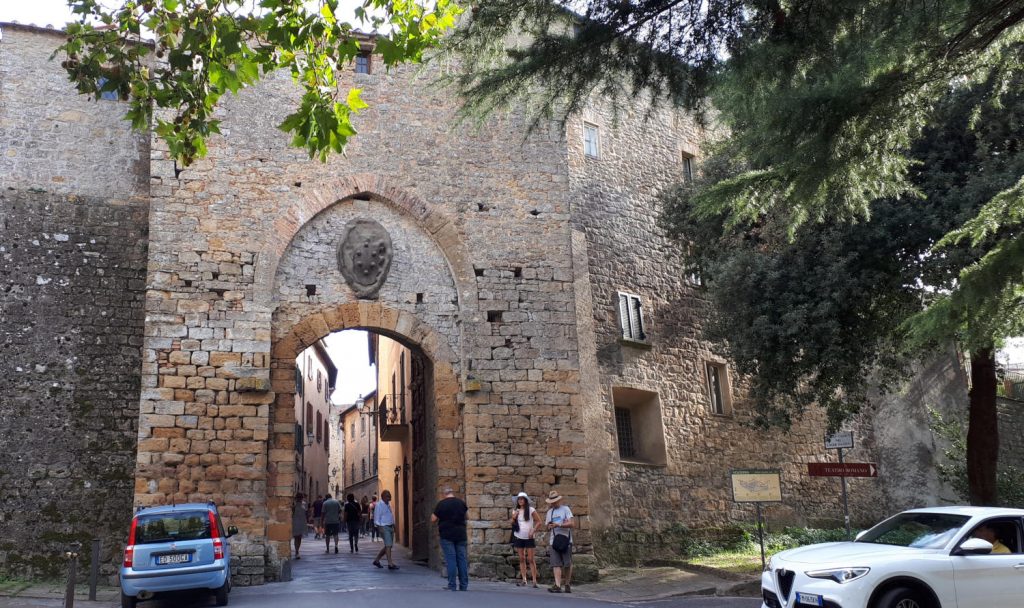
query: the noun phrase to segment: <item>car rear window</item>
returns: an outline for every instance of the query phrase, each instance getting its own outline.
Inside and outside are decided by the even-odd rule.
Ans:
[[[147,544],[211,538],[211,527],[208,513],[201,511],[146,515],[138,515],[135,532],[135,544]]]
[[[858,541],[872,543],[924,549],[936,549],[944,547],[960,530],[970,517],[943,513],[903,513],[879,524],[865,533]]]

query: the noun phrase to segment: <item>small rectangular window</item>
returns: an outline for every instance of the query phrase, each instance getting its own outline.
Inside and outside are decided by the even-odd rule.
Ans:
[[[731,414],[731,403],[730,388],[726,365],[722,363],[712,362],[705,362],[709,400],[711,413],[722,415],[727,415]]]
[[[640,297],[635,295],[619,292],[618,295],[618,311],[621,333],[623,339],[642,342],[647,340],[642,309],[642,303]]]
[[[119,95],[117,91],[110,90],[106,91],[100,90],[98,94],[100,100],[115,101],[119,101]],[[97,82],[98,88],[101,89],[110,81],[105,77],[100,76]]]
[[[658,393],[630,387],[612,387],[612,402],[617,446],[620,460],[626,462],[663,466],[668,463],[660,402]]]
[[[616,427],[618,442],[619,456],[626,459],[633,458],[636,454],[633,438],[633,431],[631,413],[629,409],[619,407],[615,407],[615,415]]]
[[[692,182],[694,177],[694,163],[695,159],[694,155],[684,152],[681,154],[682,170],[682,176],[684,181],[688,183]]]
[[[598,126],[590,123],[584,123],[584,149],[585,155],[594,158],[598,158],[600,154],[600,136]]]
[[[364,52],[357,55],[355,62],[355,69],[356,73],[367,74],[371,74],[371,56],[369,52]]]

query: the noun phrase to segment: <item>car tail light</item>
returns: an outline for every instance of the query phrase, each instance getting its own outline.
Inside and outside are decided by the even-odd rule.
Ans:
[[[217,520],[216,515],[213,511],[209,511],[208,515],[210,523],[211,537],[213,539],[214,559],[224,559],[224,549],[223,540],[220,536],[219,523]]]
[[[123,566],[129,568],[133,566],[134,547],[136,535],[137,519],[133,518],[130,529],[129,539],[124,554]]]

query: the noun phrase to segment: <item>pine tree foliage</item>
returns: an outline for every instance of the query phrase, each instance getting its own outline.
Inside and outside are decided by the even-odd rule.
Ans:
[[[998,337],[1020,331],[1024,309],[1018,296],[982,299],[992,309],[972,308],[969,315],[950,315],[947,303],[973,290],[963,277],[992,268],[1004,271],[1005,265],[990,266],[988,260],[1015,247],[1020,234],[1011,197],[1024,171],[1024,78],[1019,73],[1004,88],[1002,76],[976,85],[951,87],[935,105],[932,121],[908,149],[910,187],[919,195],[876,199],[869,207],[868,218],[851,221],[831,216],[792,232],[787,220],[766,212],[755,222],[733,223],[725,209],[711,214],[697,202],[702,191],[747,172],[746,160],[735,155],[728,142],[712,150],[697,181],[679,186],[665,194],[662,222],[670,234],[689,243],[689,262],[709,277],[707,293],[715,315],[707,330],[711,338],[722,344],[741,373],[747,377],[763,423],[784,423],[811,404],[824,406],[834,427],[867,404],[869,389],[897,378],[907,357],[942,349],[953,339],[976,347],[998,343]],[[1009,284],[1020,284],[1020,270],[1006,269]],[[973,289],[978,294],[999,282],[989,280]],[[923,331],[919,324],[936,320],[941,322]],[[969,328],[975,329],[979,343],[970,343]],[[988,221],[980,220],[990,212],[998,216]]]
[[[451,38],[451,48],[463,51],[464,71],[456,78],[471,117],[513,105],[542,116],[565,117],[583,108],[594,95],[625,105],[640,92],[677,107],[707,112],[728,136],[710,148],[699,180],[674,191],[667,221],[683,243],[737,247],[745,256],[693,256],[720,285],[710,289],[725,322],[750,330],[751,341],[728,345],[747,373],[768,383],[754,388],[764,404],[790,402],[765,418],[781,418],[813,401],[832,407],[834,422],[863,401],[867,368],[887,363],[910,345],[920,349],[954,337],[973,350],[987,350],[1021,326],[1024,245],[1021,241],[1021,169],[1002,161],[1017,154],[989,133],[980,115],[1011,132],[1016,124],[1001,120],[999,108],[1020,89],[1024,4],[1021,0],[761,0],[539,1],[489,0],[470,3],[471,23]],[[938,159],[957,170],[945,173],[915,164],[935,161],[919,147],[932,133],[953,128],[943,116],[951,90],[971,91],[971,107],[960,108],[956,142],[975,141],[983,158]],[[942,268],[943,278],[923,276]],[[890,232],[902,226],[911,234]]]

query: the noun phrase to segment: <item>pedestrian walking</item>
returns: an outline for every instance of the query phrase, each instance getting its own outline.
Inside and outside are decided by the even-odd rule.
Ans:
[[[311,516],[311,520],[314,526],[314,540],[321,539],[324,535],[324,529],[321,523],[322,517],[322,508],[325,498],[319,494],[311,506],[312,511]]]
[[[451,591],[456,591],[456,576],[458,580],[458,591],[468,591],[468,564],[466,515],[468,508],[464,501],[455,496],[452,487],[445,487],[443,491],[443,499],[438,502],[431,517],[431,521],[437,523],[441,546],[446,564],[448,581],[446,588]]]
[[[395,524],[394,515],[390,506],[391,496],[389,490],[384,490],[381,494],[381,500],[376,506],[374,517],[374,523],[383,541],[384,545],[378,553],[373,562],[373,565],[379,568],[383,567],[380,562],[381,557],[386,556],[389,570],[396,570],[400,567],[394,564],[392,556],[392,547],[394,542]]]
[[[372,523],[376,505],[378,501],[378,497],[374,494],[369,504],[369,519]],[[377,538],[377,531],[376,526],[371,524],[370,529],[371,541],[375,541]]]
[[[365,495],[360,499],[361,515],[361,534],[367,534],[371,528],[375,528],[374,521],[370,514],[369,505],[369,500]]]
[[[549,533],[549,561],[553,569],[554,583],[548,590],[554,593],[571,593],[572,557],[572,530],[575,526],[573,515],[568,506],[564,505],[562,496],[556,491],[552,490],[545,502],[549,505],[545,520],[547,529]],[[563,580],[563,568],[565,573]]]
[[[517,582],[517,586],[526,586],[528,566],[532,574],[533,587],[538,588],[535,549],[536,545],[535,535],[541,528],[541,520],[538,512],[531,507],[529,496],[524,492],[520,492],[516,498],[516,507],[512,517],[513,535],[513,545],[519,557],[521,580]]]
[[[338,540],[341,524],[341,504],[328,493],[322,504],[321,515],[319,522],[320,527],[324,531],[323,535],[326,545],[326,552],[330,554],[330,545],[332,537],[334,541],[334,553],[338,554]]]
[[[360,534],[361,516],[361,508],[355,499],[354,494],[351,493],[346,496],[346,502],[344,505],[344,519],[346,526],[350,548],[350,553],[358,552],[358,543]]]
[[[297,493],[293,501],[292,522],[292,530],[295,558],[297,560],[301,559],[300,554],[301,541],[307,530],[307,506],[305,502],[303,493]]]

